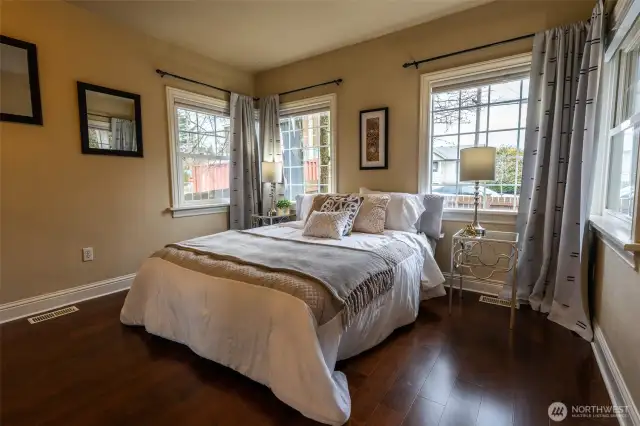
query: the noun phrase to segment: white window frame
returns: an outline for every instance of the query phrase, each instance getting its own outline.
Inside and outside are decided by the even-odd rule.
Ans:
[[[280,104],[280,116],[289,115],[310,113],[318,109],[328,107],[330,118],[329,122],[330,126],[330,143],[331,163],[330,167],[331,179],[329,188],[329,192],[333,193],[337,192],[338,182],[337,165],[338,161],[337,144],[337,95],[333,93],[329,94]],[[295,200],[290,200],[295,208]]]
[[[606,244],[634,269],[638,270],[638,254],[640,250],[640,197],[638,193],[640,186],[640,173],[637,173],[635,187],[634,212],[631,218],[608,209],[607,204],[609,185],[609,170],[611,158],[611,142],[613,137],[636,125],[640,120],[640,113],[637,113],[615,126],[615,117],[622,112],[622,103],[617,98],[619,93],[618,88],[620,84],[624,85],[625,81],[618,80],[620,68],[625,66],[620,54],[638,47],[640,43],[640,30],[635,22],[640,14],[640,1],[634,0],[623,19],[605,52],[602,67],[602,78],[598,102],[598,119],[597,139],[599,143],[597,157],[590,222],[592,227],[598,232]],[[640,161],[637,157],[636,162]]]
[[[431,93],[433,88],[449,85],[475,81],[479,78],[490,78],[502,75],[530,71],[532,53],[526,53],[449,69],[421,75],[420,84],[419,154],[419,167],[418,184],[420,193],[431,193],[431,168],[432,162],[430,125],[431,109]],[[495,211],[479,210],[479,215],[486,217],[499,216],[504,218],[493,221],[484,221],[484,223],[505,224],[514,224],[517,211]],[[445,220],[458,220],[465,221],[474,214],[472,209],[456,209],[446,208],[444,215]]]
[[[229,102],[227,101],[179,89],[167,86],[166,88],[170,158],[172,201],[170,209],[174,218],[228,212],[229,208],[229,202],[222,203],[211,200],[204,200],[185,203],[183,195],[183,177],[178,166],[178,152],[177,148],[178,132],[176,117],[176,104],[181,104],[215,112],[229,117]]]

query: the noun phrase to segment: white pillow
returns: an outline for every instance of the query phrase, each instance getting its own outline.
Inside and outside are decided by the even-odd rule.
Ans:
[[[305,221],[307,217],[312,206],[313,200],[317,194],[307,194],[301,195],[296,196],[296,219],[299,220]]]
[[[309,217],[304,227],[303,236],[310,236],[322,238],[329,238],[341,240],[348,226],[350,213],[349,211],[333,212],[327,212],[313,211]]]
[[[417,229],[416,225],[422,214],[425,210],[424,204],[422,198],[419,194],[415,194],[388,192],[370,190],[366,188],[360,188],[360,194],[390,194],[390,200],[386,208],[385,229],[417,233]]]

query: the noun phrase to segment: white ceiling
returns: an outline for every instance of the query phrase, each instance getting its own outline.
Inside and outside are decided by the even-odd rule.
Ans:
[[[161,1],[71,0],[74,4],[160,39],[164,40],[243,70],[255,72],[275,67],[376,37],[484,3],[493,0],[239,0]]]

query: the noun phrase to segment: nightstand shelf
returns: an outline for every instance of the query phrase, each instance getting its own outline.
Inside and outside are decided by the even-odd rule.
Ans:
[[[254,228],[265,226],[275,225],[277,224],[289,222],[293,218],[295,218],[295,214],[283,215],[276,216],[258,215],[255,214],[251,216],[251,227]]]
[[[453,290],[456,271],[459,279],[459,286],[460,298],[462,298],[464,271],[469,272],[475,279],[488,280],[498,273],[512,275],[510,329],[513,329],[515,322],[517,276],[516,267],[518,260],[518,246],[519,234],[515,232],[489,231],[483,236],[473,236],[465,235],[464,230],[460,230],[452,237],[451,256],[451,265],[449,295],[449,314],[452,310]],[[508,254],[497,252],[495,246],[502,246],[508,249]],[[491,261],[486,260],[490,255]],[[488,253],[489,249],[493,253]]]

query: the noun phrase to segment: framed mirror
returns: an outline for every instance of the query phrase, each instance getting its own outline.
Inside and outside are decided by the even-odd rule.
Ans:
[[[143,157],[140,95],[81,82],[77,82],[82,153],[87,154],[110,155],[136,157]]]
[[[0,35],[0,83],[2,87],[0,94],[0,121],[14,122],[28,124],[42,125],[43,123],[39,81],[36,45],[9,37]]]

